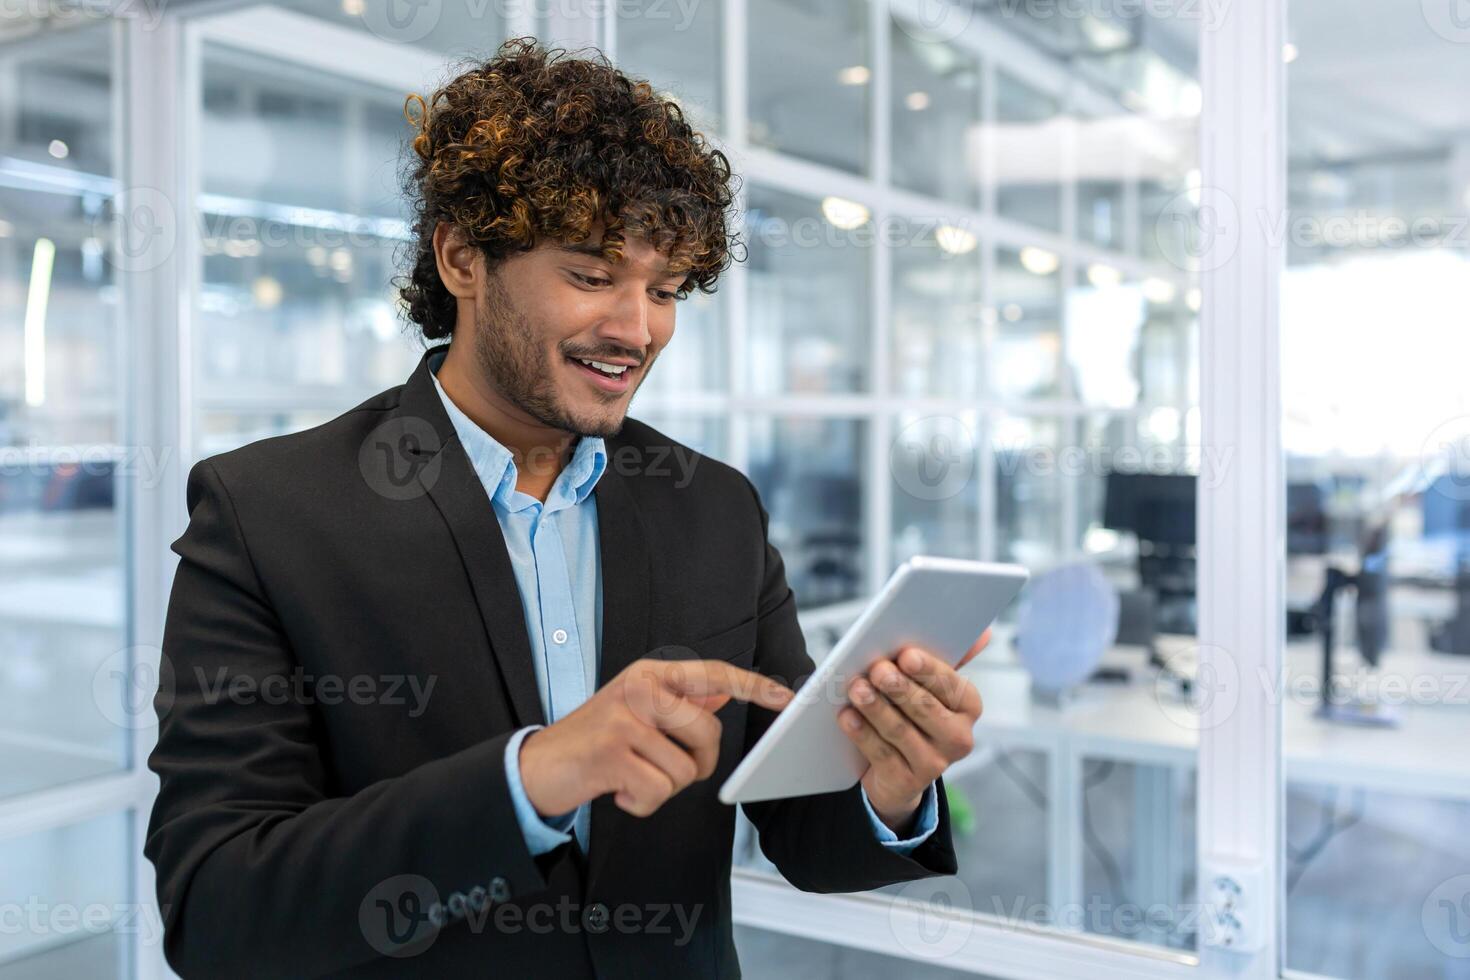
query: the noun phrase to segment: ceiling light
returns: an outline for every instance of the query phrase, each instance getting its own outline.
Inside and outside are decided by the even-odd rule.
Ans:
[[[1142,284],[1142,292],[1146,299],[1153,303],[1162,305],[1172,302],[1177,294],[1177,287],[1167,280],[1159,278],[1146,278]]]
[[[1122,280],[1122,274],[1117,268],[1101,263],[1090,264],[1087,270],[1088,281],[1094,286],[1100,288],[1110,288],[1119,285]]]
[[[365,10],[365,5],[364,0],[342,0],[341,5],[342,12],[346,15],[352,17],[361,17]]]
[[[951,255],[961,255],[971,252],[976,248],[978,240],[975,234],[965,229],[950,225],[941,225],[936,230],[935,235],[937,243],[942,250]]]
[[[930,97],[927,92],[919,91],[914,91],[909,93],[905,98],[905,103],[908,109],[915,111],[922,111],[928,108],[930,104]]]
[[[852,86],[868,84],[871,76],[871,70],[865,65],[853,65],[841,69],[838,73],[838,79],[842,84]]]
[[[853,230],[867,222],[870,215],[868,208],[859,203],[835,196],[828,196],[821,201],[821,209],[824,216],[829,223],[841,230]]]
[[[1282,51],[1283,63],[1290,64],[1297,60],[1299,53],[1299,49],[1295,44],[1288,42],[1283,45]]]
[[[1005,320],[1013,323],[1019,321],[1023,315],[1022,307],[1017,304],[1009,304],[1003,308],[1002,314]]]
[[[1202,291],[1198,287],[1187,290],[1186,297],[1186,304],[1191,311],[1196,313],[1200,311],[1202,307]]]
[[[1034,246],[1026,246],[1021,251],[1019,256],[1021,265],[1028,271],[1034,274],[1043,276],[1052,274],[1058,269],[1060,261],[1056,253]]]
[[[69,154],[69,147],[63,140],[56,139],[51,141],[48,146],[48,151],[51,156],[57,159],[65,159]]]

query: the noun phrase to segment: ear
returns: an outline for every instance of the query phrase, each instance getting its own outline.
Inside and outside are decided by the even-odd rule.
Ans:
[[[479,249],[471,245],[458,227],[448,222],[440,222],[436,227],[433,237],[433,242],[437,268],[441,280],[449,293],[459,299],[474,302],[480,294],[481,279],[484,273],[483,256]]]

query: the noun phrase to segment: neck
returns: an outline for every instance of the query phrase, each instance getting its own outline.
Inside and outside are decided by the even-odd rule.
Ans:
[[[469,348],[462,344],[452,343],[436,375],[446,394],[467,417],[511,452],[517,471],[516,489],[544,501],[557,477],[569,461],[578,438],[575,434],[553,427],[533,418],[508,399],[475,368]]]

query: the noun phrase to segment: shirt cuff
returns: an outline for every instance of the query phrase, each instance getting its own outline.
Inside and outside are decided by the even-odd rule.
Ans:
[[[921,801],[913,835],[902,840],[884,823],[874,810],[864,788],[860,786],[862,800],[878,840],[887,848],[900,854],[908,854],[925,841],[938,827],[936,786],[932,782],[926,789]]]
[[[515,813],[529,852],[533,857],[546,853],[571,840],[571,830],[576,810],[548,819],[538,814],[525,792],[519,768],[519,753],[522,742],[532,732],[545,726],[535,725],[517,730],[507,744],[505,758],[506,774]]]

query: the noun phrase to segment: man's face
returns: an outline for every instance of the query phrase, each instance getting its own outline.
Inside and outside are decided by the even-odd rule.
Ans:
[[[503,260],[490,274],[476,326],[474,350],[476,363],[503,396],[540,423],[580,435],[609,436],[620,430],[632,397],[675,330],[676,291],[685,276],[667,271],[665,258],[642,240],[629,236],[620,262],[607,262],[596,253],[602,230],[595,227],[587,242],[575,245],[549,242]]]

